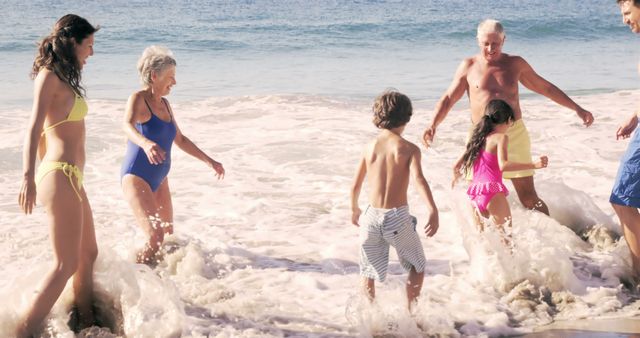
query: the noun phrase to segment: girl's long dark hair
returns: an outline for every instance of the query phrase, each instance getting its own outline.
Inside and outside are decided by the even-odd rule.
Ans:
[[[75,44],[81,44],[83,40],[97,31],[100,27],[94,27],[85,19],[79,16],[72,14],[67,14],[57,21],[51,33],[40,42],[38,46],[38,51],[32,67],[31,77],[35,78],[40,70],[44,68],[51,70],[63,81],[67,83],[77,95],[84,96],[85,91],[81,84],[81,69],[75,53]]]
[[[475,127],[471,137],[467,145],[465,153],[463,155],[461,170],[466,174],[473,170],[473,166],[480,152],[480,150],[484,148],[487,136],[494,131],[496,125],[504,123],[516,119],[513,110],[509,105],[509,104],[502,100],[495,99],[489,102],[486,107],[484,114],[480,122]]]

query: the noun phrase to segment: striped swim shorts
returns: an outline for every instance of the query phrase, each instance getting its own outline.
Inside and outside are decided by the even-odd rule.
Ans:
[[[386,279],[389,257],[389,245],[395,248],[401,264],[405,270],[409,271],[413,266],[417,272],[423,272],[426,264],[424,253],[419,237],[416,231],[416,218],[410,215],[408,205],[391,209],[379,209],[368,206],[361,219],[360,228],[360,274],[365,277],[382,281]]]

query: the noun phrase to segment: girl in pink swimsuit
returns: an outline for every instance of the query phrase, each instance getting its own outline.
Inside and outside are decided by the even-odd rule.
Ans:
[[[469,174],[472,168],[473,178],[467,191],[468,195],[479,214],[486,218],[490,218],[502,231],[505,224],[511,227],[511,212],[506,198],[508,191],[502,180],[502,172],[519,170],[543,168],[547,166],[548,161],[546,156],[541,156],[539,160],[534,163],[521,163],[509,161],[507,154],[508,137],[505,132],[515,122],[513,109],[504,100],[491,100],[486,107],[484,116],[474,128],[473,133],[467,145],[466,150],[454,167],[454,185],[460,176]],[[481,232],[483,229],[482,222],[479,222]]]

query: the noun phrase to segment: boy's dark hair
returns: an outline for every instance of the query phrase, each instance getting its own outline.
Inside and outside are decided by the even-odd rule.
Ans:
[[[635,5],[635,6],[640,8],[640,0],[616,0],[618,5],[620,5],[625,2],[630,1]]]
[[[486,137],[493,132],[496,125],[515,120],[515,115],[513,110],[507,102],[497,99],[493,99],[487,105],[483,117],[476,125],[473,131],[471,138],[467,144],[465,153],[463,155],[462,166],[462,170],[465,174],[472,172],[474,164],[480,152],[485,146]]]
[[[391,129],[402,126],[409,122],[412,115],[412,105],[410,100],[406,95],[394,90],[387,90],[378,96],[375,101],[373,107],[373,111],[374,115],[373,122],[378,128],[387,129]]]

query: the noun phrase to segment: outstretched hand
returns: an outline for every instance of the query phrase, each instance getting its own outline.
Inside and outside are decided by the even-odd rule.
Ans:
[[[225,171],[225,170],[222,164],[221,163],[214,160],[211,160],[210,165],[215,171],[216,173],[216,177],[219,179],[217,180],[224,179]]]
[[[616,138],[617,140],[621,139],[625,139],[630,137],[632,133],[635,129],[638,123],[638,119],[636,115],[634,115],[625,123],[619,126],[616,133]]]
[[[35,182],[32,178],[30,179],[25,177],[22,183],[19,194],[18,201],[20,206],[22,210],[25,214],[31,214],[33,209],[36,203],[36,187]]]
[[[435,128],[431,127],[430,127],[426,129],[423,134],[423,143],[426,148],[429,148],[431,145],[435,136],[436,130]]]
[[[579,117],[583,120],[583,124],[587,127],[588,127],[594,122],[594,118],[592,114],[588,111],[581,108],[576,111],[576,112]]]
[[[437,231],[439,227],[439,216],[437,211],[434,211],[430,213],[429,218],[427,223],[424,227],[425,234],[427,237],[431,237],[436,234]]]
[[[544,156],[540,156],[539,160],[535,162],[534,163],[534,168],[537,169],[546,168],[548,165],[548,157],[543,155]]]

